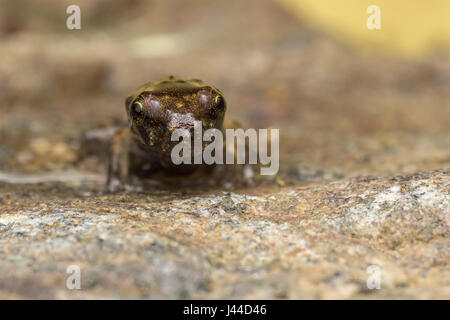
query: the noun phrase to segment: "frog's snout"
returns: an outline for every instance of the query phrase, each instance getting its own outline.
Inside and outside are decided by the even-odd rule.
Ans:
[[[182,114],[178,113],[174,113],[172,114],[171,114],[169,122],[167,127],[170,132],[172,132],[177,129],[185,129],[192,130],[194,127],[196,119],[195,118],[192,113]]]

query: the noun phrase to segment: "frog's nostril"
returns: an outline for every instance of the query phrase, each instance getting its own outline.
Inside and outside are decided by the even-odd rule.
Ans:
[[[194,124],[186,123],[169,123],[168,128],[169,131],[172,132],[178,129],[184,129],[189,130],[194,128]]]
[[[183,129],[183,127],[178,124],[169,124],[168,126],[168,130],[171,132],[175,131],[177,129]]]

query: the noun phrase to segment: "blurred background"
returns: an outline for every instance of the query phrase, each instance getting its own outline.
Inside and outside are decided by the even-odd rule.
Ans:
[[[352,0],[338,1],[288,0],[184,0],[156,1],[152,0],[90,1],[7,1],[3,0],[0,10],[0,172],[36,173],[74,168],[95,171],[95,165],[77,162],[80,135],[89,129],[109,126],[125,120],[124,98],[143,83],[171,74],[186,78],[199,78],[220,88],[228,99],[228,116],[252,128],[280,128],[281,170],[300,182],[323,178],[363,175],[395,175],[450,166],[450,18],[450,2],[443,0],[424,1]],[[76,3],[81,9],[81,30],[67,30],[66,7]],[[366,8],[373,3],[381,8],[381,30],[368,30]]]

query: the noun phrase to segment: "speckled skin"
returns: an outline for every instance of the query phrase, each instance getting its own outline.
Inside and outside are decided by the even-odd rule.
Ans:
[[[203,131],[212,128],[223,129],[226,102],[221,92],[217,88],[210,86],[199,80],[183,80],[173,76],[158,81],[145,83],[139,90],[128,96],[125,103],[129,126],[119,131],[113,138],[108,174],[108,186],[111,191],[121,188],[133,177],[145,178],[153,176],[157,172],[162,172],[169,175],[185,176],[199,170],[209,171],[213,166],[188,164],[175,165],[171,160],[171,151],[178,141],[171,141],[171,134],[175,129],[180,128],[191,130],[191,138],[195,121],[202,121]]]

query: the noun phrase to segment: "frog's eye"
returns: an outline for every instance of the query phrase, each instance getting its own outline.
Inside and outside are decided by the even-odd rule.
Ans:
[[[139,101],[137,101],[133,103],[132,107],[132,111],[136,114],[141,114],[143,110],[143,106],[141,102]]]
[[[220,109],[224,109],[224,101],[223,97],[218,95],[214,99],[215,105]]]

